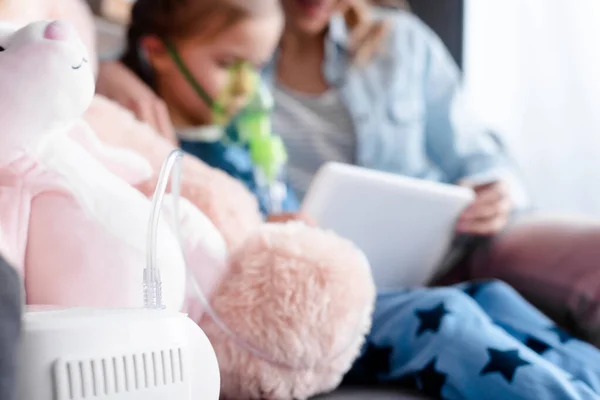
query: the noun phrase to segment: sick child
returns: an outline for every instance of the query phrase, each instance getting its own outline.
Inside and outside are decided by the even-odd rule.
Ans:
[[[469,283],[445,288],[423,288],[379,292],[373,318],[373,325],[362,353],[346,377],[347,383],[368,384],[390,384],[419,391],[434,398],[457,399],[600,399],[600,350],[568,335],[504,283],[493,281]],[[259,72],[270,60],[282,33],[284,18],[279,0],[138,0],[132,10],[127,49],[122,61],[164,100],[183,149],[244,182],[257,196],[265,213],[278,220],[302,217],[293,215],[281,217],[281,213],[297,211],[297,202],[283,175],[276,174],[275,181],[286,186],[282,196],[274,196],[264,166],[259,155],[272,150],[276,139],[256,142],[239,140],[247,135],[243,130],[247,107],[255,107]],[[319,2],[303,2],[312,7]]]

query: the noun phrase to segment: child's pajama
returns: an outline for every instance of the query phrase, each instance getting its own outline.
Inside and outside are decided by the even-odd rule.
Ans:
[[[212,167],[217,168],[225,172],[242,183],[255,195],[259,205],[260,211],[267,216],[271,207],[270,197],[267,189],[259,185],[254,174],[254,168],[249,149],[245,146],[228,145],[218,141],[214,142],[192,141],[181,140],[180,143],[182,150],[200,159]],[[288,188],[286,196],[283,201],[279,206],[281,212],[293,212],[298,210],[299,206],[298,200],[293,192]],[[236,137],[235,127],[232,125],[228,130],[228,136],[232,138]]]
[[[444,288],[427,288],[385,292],[378,295],[373,320],[373,325],[362,354],[346,377],[346,383],[361,384],[384,383],[417,390],[434,398],[451,399],[529,399],[533,400],[600,399],[600,350],[570,336],[557,327],[506,284],[496,281],[465,284]]]

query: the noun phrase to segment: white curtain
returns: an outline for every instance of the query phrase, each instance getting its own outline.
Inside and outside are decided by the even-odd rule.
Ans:
[[[504,134],[521,170],[535,202],[545,211],[585,213],[600,217],[600,0],[466,0],[465,63],[465,84],[475,110],[491,127]]]

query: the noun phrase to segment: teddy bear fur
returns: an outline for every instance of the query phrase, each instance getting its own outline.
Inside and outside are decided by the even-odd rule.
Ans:
[[[223,399],[275,399],[279,400],[306,399],[316,394],[329,391],[337,387],[357,356],[370,327],[374,291],[368,263],[351,243],[343,240],[331,233],[311,228],[301,223],[292,223],[285,226],[268,225],[250,238],[230,260],[230,272],[219,288],[213,300],[213,308],[230,330],[236,334],[235,340],[223,334],[222,328],[208,315],[203,316],[200,325],[211,340],[220,364]],[[252,346],[249,350],[240,345],[240,340]]]

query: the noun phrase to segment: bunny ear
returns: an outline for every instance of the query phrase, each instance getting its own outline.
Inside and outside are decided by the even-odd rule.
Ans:
[[[4,37],[5,36],[9,36],[16,32],[20,27],[18,24],[11,22],[0,20],[0,36]]]
[[[8,42],[8,38],[14,34],[20,27],[19,25],[5,21],[0,21],[0,45],[4,45]]]
[[[3,21],[0,21],[0,51],[4,51],[8,46],[9,41],[11,36],[18,30],[18,26],[14,24]]]

